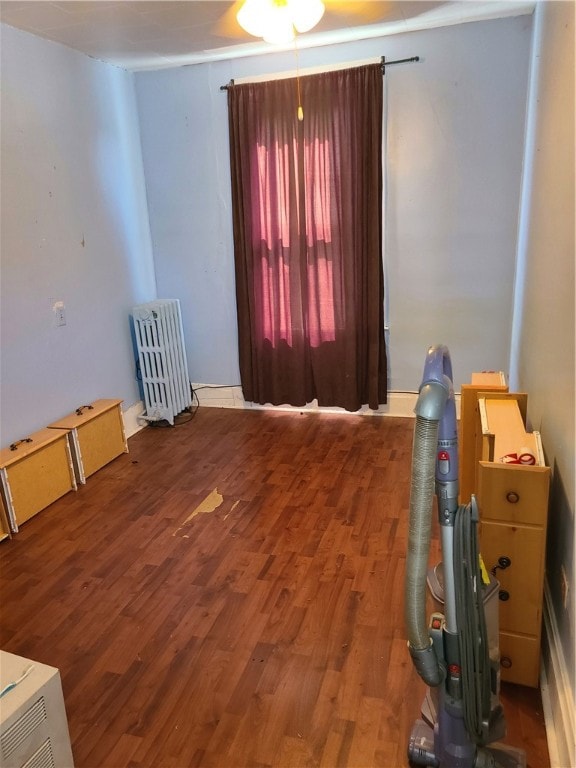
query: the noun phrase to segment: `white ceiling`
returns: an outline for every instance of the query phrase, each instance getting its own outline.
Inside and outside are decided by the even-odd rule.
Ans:
[[[238,26],[234,15],[239,3],[225,0],[97,0],[1,0],[0,5],[0,21],[4,23],[80,51],[90,56],[130,70],[157,69],[269,52],[273,46],[253,39]],[[351,0],[325,0],[327,10],[315,31],[298,37],[298,47],[329,44],[475,20],[530,13],[536,3],[522,0],[474,2],[470,0],[455,2],[437,2],[425,0]]]

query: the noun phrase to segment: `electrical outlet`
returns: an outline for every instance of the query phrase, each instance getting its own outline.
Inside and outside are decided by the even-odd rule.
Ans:
[[[563,606],[566,611],[568,604],[569,584],[566,572],[564,565],[562,565],[560,571],[561,569],[561,593]]]
[[[55,323],[57,327],[64,326],[66,325],[65,304],[61,301],[55,301],[52,308],[55,316]]]

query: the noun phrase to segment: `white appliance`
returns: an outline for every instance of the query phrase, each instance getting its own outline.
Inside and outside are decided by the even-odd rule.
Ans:
[[[73,768],[73,760],[60,676],[58,669],[4,651],[0,651],[0,700],[0,765],[4,768]]]
[[[146,409],[141,418],[151,421],[167,420],[172,425],[177,415],[192,405],[192,393],[189,379],[179,299],[158,300],[135,306],[132,311],[136,343],[137,347]]]

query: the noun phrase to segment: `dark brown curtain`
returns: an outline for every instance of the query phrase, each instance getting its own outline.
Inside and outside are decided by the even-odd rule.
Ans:
[[[375,409],[386,400],[386,353],[384,344],[382,241],[382,72],[379,64],[302,77],[299,83],[304,120],[298,121],[298,81],[291,79],[231,86],[228,91],[235,262],[241,383],[246,401],[301,406],[315,399],[323,406],[340,406],[355,412],[365,403]]]

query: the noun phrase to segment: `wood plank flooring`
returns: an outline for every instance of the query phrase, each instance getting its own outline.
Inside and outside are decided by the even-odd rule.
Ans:
[[[147,428],[129,440],[129,451],[88,479],[88,483],[28,521],[17,536],[0,544],[2,608],[0,642],[1,648],[60,668],[76,768],[234,768],[305,767],[394,768],[407,765],[406,746],[425,692],[407,653],[403,620],[403,586],[413,420],[408,419],[210,409],[199,409],[192,421],[170,429]],[[530,768],[549,767],[540,695],[536,690],[503,685],[509,744],[526,749]],[[438,544],[435,536],[432,557],[438,559]]]

